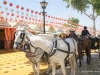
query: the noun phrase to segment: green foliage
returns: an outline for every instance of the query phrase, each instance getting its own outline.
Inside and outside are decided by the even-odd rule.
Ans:
[[[88,7],[89,9],[89,1],[87,0],[72,0],[71,3],[72,7],[78,11],[86,11],[87,9]],[[69,0],[62,0],[67,3],[67,7],[71,6],[69,5],[69,3],[70,5]]]
[[[70,19],[68,19],[72,22],[78,24],[79,23],[79,19],[78,18],[74,18],[74,17]]]
[[[82,12],[86,12],[91,5],[92,7],[92,9],[96,11],[97,14],[100,14],[100,0],[71,0],[71,3],[72,7],[79,12],[79,11]],[[67,6],[65,7],[69,8],[70,4],[69,2],[70,0],[62,0],[67,3]]]
[[[71,27],[77,27],[79,22],[79,19],[77,18],[73,18],[75,17],[71,18],[71,20],[69,17],[68,22],[63,25],[64,26],[71,26],[69,27],[73,26]]]
[[[95,10],[98,15],[100,15],[100,0],[95,0],[94,6],[93,4]]]

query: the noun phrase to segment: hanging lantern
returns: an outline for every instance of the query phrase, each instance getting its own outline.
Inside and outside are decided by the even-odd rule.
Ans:
[[[3,4],[6,5],[7,3],[8,2],[4,1]]]
[[[31,18],[28,19],[31,20]]]
[[[12,19],[9,20],[12,21]]]
[[[10,2],[9,6],[13,6],[12,2],[11,4]]]
[[[25,12],[20,13],[23,15],[24,13]]]
[[[1,11],[0,14],[3,14],[3,11]]]
[[[19,5],[17,5],[16,7],[18,10],[19,6]]]
[[[19,11],[16,12],[19,13]]]
[[[6,13],[6,15],[9,15],[9,13]]]
[[[47,17],[47,13],[45,16]]]
[[[25,15],[28,16],[28,13]]]
[[[11,8],[11,12],[14,12],[13,8],[12,10]]]
[[[17,19],[19,17],[17,14]]]
[[[24,16],[21,16],[21,18],[24,18]]]
[[[32,11],[31,9],[31,13],[34,13],[33,9]]]
[[[26,9],[27,12],[29,12],[29,9]]]
[[[27,18],[28,17],[24,18],[27,19]]]
[[[24,10],[24,7],[21,7],[21,10]]]
[[[7,6],[5,9],[6,10],[8,10]]]
[[[31,19],[34,20],[34,19],[35,18]]]
[[[50,18],[50,16],[47,17]]]
[[[6,18],[6,21],[8,21],[8,18]]]
[[[37,10],[35,13],[36,14],[38,14]]]
[[[41,15],[41,13],[38,14]]]
[[[14,16],[14,14],[11,14],[11,16]]]
[[[33,15],[30,16],[33,17]]]

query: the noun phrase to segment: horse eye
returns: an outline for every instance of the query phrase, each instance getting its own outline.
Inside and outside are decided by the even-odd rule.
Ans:
[[[17,32],[15,36],[19,35],[18,34]]]

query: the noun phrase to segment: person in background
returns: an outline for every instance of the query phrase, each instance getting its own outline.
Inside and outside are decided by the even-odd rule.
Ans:
[[[84,30],[82,30],[81,36],[84,37],[86,37],[91,36],[91,35],[87,29],[86,25],[85,27],[84,25]]]

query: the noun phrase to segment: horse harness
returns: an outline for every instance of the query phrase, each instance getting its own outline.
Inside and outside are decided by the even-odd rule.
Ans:
[[[57,48],[57,43],[59,39],[55,38],[57,37],[53,38],[56,40],[53,42],[53,46],[51,51],[48,55],[48,57],[50,57],[55,54],[57,50],[68,54],[65,59],[67,59],[68,58],[70,53],[75,54],[77,53],[74,52],[70,52],[70,46],[68,42],[63,39],[61,39],[59,40],[63,40],[66,44],[68,47],[68,51],[67,51]],[[74,40],[71,38],[74,44],[75,47],[75,45]],[[75,50],[76,52],[76,49]]]

